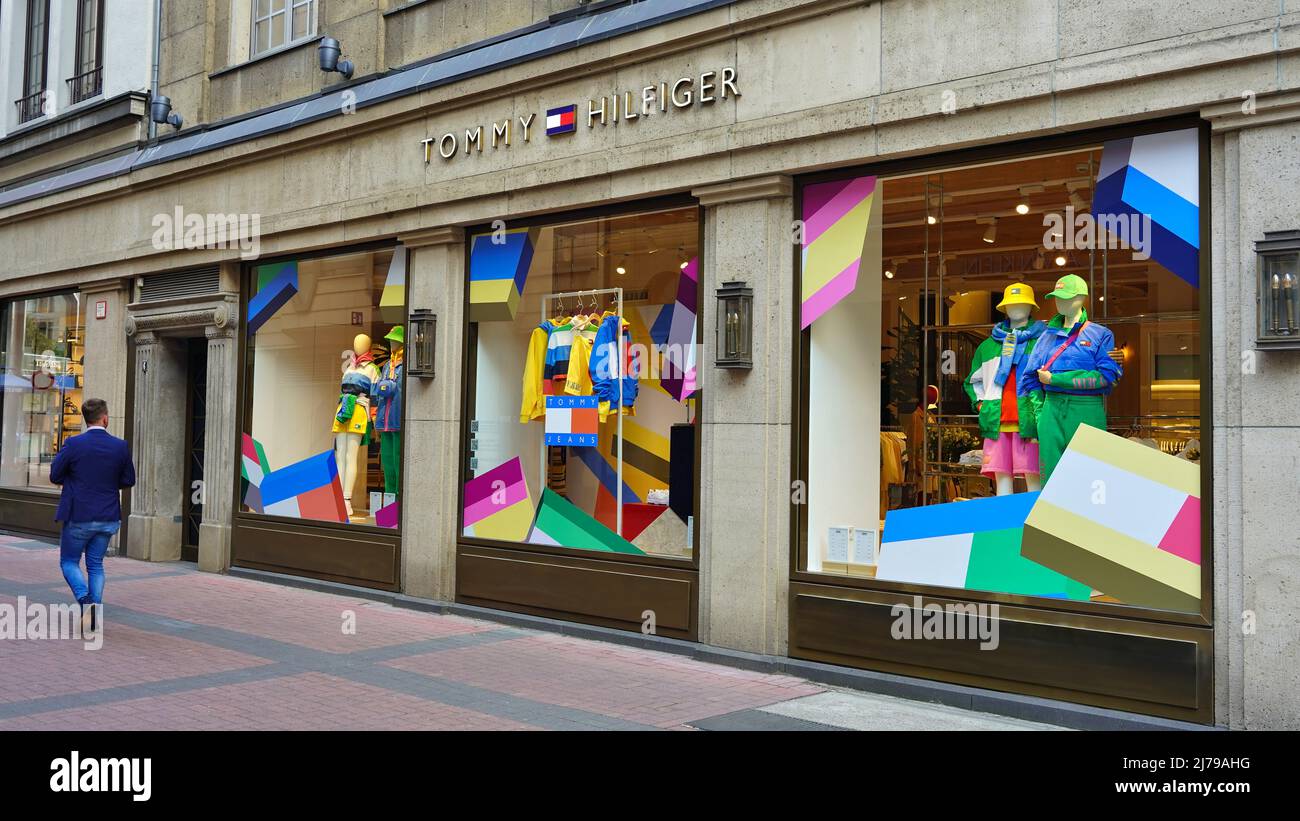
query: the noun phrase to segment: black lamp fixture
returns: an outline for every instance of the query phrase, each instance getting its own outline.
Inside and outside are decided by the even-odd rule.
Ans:
[[[175,129],[180,129],[183,122],[182,116],[171,111],[172,104],[169,97],[162,95],[157,95],[150,101],[150,119],[153,123],[170,125]]]
[[[424,378],[434,378],[434,365],[436,330],[436,315],[427,309],[416,309],[409,316],[407,325],[409,330],[405,353],[406,361],[405,366],[408,374]]]
[[[1300,230],[1265,232],[1264,239],[1254,241],[1257,258],[1257,349],[1300,349]]]
[[[753,361],[753,290],[743,281],[723,282],[716,292],[717,301],[715,365],[720,368],[751,369]]]
[[[325,72],[337,72],[343,75],[344,79],[351,80],[354,70],[354,64],[349,60],[341,59],[341,47],[337,39],[329,37],[323,37],[318,46],[319,68]]]

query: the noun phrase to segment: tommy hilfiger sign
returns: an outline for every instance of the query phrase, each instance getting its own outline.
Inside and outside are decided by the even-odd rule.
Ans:
[[[586,101],[585,120],[588,128],[617,124],[678,110],[708,105],[741,95],[736,84],[737,72],[732,66],[716,71],[706,71],[697,76],[689,76],[644,86],[638,91],[616,91],[610,95]],[[510,146],[514,140],[525,143],[530,142],[537,113],[532,113],[466,129],[462,134],[451,132],[421,140],[425,163],[429,163],[435,153],[445,160],[451,160],[458,155]],[[544,121],[540,125],[547,137],[559,137],[575,133],[583,115],[576,103],[546,109]]]

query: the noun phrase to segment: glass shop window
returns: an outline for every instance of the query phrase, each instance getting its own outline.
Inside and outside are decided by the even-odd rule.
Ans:
[[[4,389],[2,397],[3,441],[0,445],[0,487],[57,491],[49,479],[50,464],[64,443],[82,429],[81,407],[84,382],[84,318],[79,294],[66,293],[15,300],[4,305],[3,332]]]
[[[396,528],[400,519],[404,378],[405,250],[401,248],[269,263],[251,269],[248,282],[246,383],[248,392],[245,427],[241,443],[241,498],[243,511],[275,516]]]
[[[697,303],[699,287],[698,210],[694,207],[528,228],[506,228],[469,237],[469,288],[471,380],[467,477],[464,487],[463,536],[624,554],[691,558],[695,501]]]
[[[1138,136],[1051,154],[889,178],[859,176],[803,186],[802,317],[807,354],[808,503],[804,511],[805,569],[905,583],[1187,611],[1201,610],[1200,459],[1201,336],[1199,282],[1199,133],[1192,129]]]

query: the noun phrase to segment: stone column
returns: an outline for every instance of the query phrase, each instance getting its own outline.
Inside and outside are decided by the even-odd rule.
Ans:
[[[446,601],[455,599],[456,541],[460,518],[458,506],[460,450],[465,263],[464,233],[459,227],[444,227],[399,237],[408,250],[408,310],[429,309],[437,316],[435,375],[431,380],[407,375],[404,440],[402,520],[402,591],[409,595]]]
[[[781,175],[711,185],[692,192],[706,209],[700,301],[704,340],[697,364],[704,402],[701,423],[701,527],[700,638],[705,643],[746,651],[782,655],[786,653],[788,628],[789,534],[792,363],[790,356],[793,274],[792,232],[793,205],[791,180]],[[723,280],[746,280],[754,291],[754,365],[752,371],[714,368],[714,291]]]
[[[238,340],[236,336],[238,324],[229,318],[232,305],[224,312],[216,311],[216,324],[207,326],[205,333],[207,340],[207,378],[206,382],[207,420],[204,436],[204,483],[203,514],[199,535],[198,566],[201,571],[224,572],[230,566],[230,539],[234,505],[234,482],[239,459],[236,397]]]
[[[126,316],[125,308],[129,301],[129,287],[119,280],[82,285],[83,307],[85,324],[84,398],[103,398],[109,405],[109,432],[118,437],[124,436],[128,402],[126,394],[128,359],[128,341],[123,329]],[[106,317],[101,319],[96,318],[96,305],[101,302],[105,303]]]
[[[177,340],[165,338],[152,331],[143,331],[135,334],[136,357],[134,410],[135,418],[132,446],[138,480],[132,494],[132,509],[129,521],[127,554],[133,558],[154,561],[178,560],[180,555],[184,460],[178,456],[183,453],[185,430],[184,408],[168,407],[162,398],[178,384],[183,388],[187,370],[183,351]],[[128,322],[128,331],[135,327]]]

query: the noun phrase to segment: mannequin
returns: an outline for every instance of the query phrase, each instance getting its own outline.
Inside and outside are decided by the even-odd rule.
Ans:
[[[355,335],[349,363],[345,367],[342,375],[340,397],[332,427],[335,438],[335,452],[343,488],[346,512],[350,518],[353,514],[351,499],[358,468],[360,446],[368,434],[370,423],[370,407],[374,386],[379,377],[379,371],[373,360],[370,337],[363,333]]]
[[[1023,373],[1045,327],[1044,322],[1030,319],[1032,311],[1038,307],[1031,287],[1023,282],[1007,286],[998,308],[1008,317],[994,326],[990,335],[975,351],[972,369],[965,383],[966,391],[978,413],[981,433],[984,437],[982,474],[994,477],[997,496],[1014,493],[1014,476],[1024,476],[1029,491],[1040,490],[1036,420],[1042,392],[1038,390],[1023,390],[1018,376]]]
[[[385,494],[397,494],[400,482],[401,438],[404,326],[398,325],[393,327],[385,337],[391,344],[389,357],[380,370],[380,374],[375,386],[376,411],[375,426],[380,442]]]
[[[1088,295],[1087,282],[1071,273],[1059,279],[1049,297],[1055,300],[1057,315],[1048,324],[1021,379],[1021,389],[1039,391],[1043,398],[1038,417],[1039,450],[1043,482],[1047,481],[1080,424],[1106,429],[1105,398],[1122,375],[1122,367],[1113,355],[1114,337],[1110,330],[1089,320],[1084,306]]]

